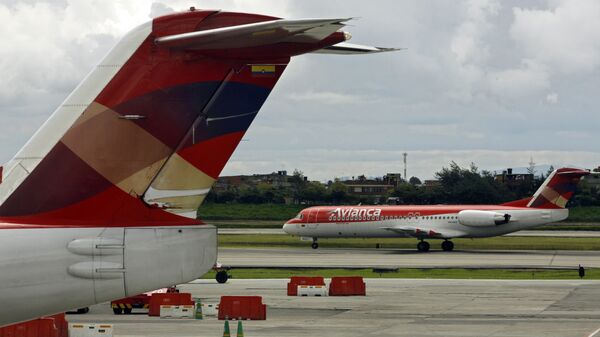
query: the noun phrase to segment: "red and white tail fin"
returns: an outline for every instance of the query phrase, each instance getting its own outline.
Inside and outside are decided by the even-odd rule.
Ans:
[[[527,204],[527,207],[535,208],[554,209],[565,208],[569,200],[573,195],[581,178],[589,174],[589,171],[573,168],[561,168],[552,172]]]
[[[7,166],[0,187],[0,216],[2,220],[35,224],[59,224],[115,226],[156,223],[163,224],[185,221],[165,210],[186,211],[197,207],[221,171],[293,56],[320,50],[345,41],[348,35],[338,30],[344,26],[345,19],[305,20],[288,20],[258,15],[212,11],[191,11],[157,18],[127,34],[100,64],[76,89]]]

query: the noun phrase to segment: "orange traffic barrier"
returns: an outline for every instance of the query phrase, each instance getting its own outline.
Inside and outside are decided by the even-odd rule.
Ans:
[[[190,293],[153,293],[150,299],[149,306],[149,316],[160,316],[160,309],[161,305],[173,305],[177,306],[182,305],[193,305],[195,304]]]
[[[68,337],[68,322],[66,321],[66,317],[64,313],[48,317],[53,318],[55,323],[55,325],[58,331],[58,336],[61,337]]]
[[[298,286],[302,285],[309,286],[324,286],[325,282],[323,277],[312,277],[292,276],[290,281],[287,285],[287,296],[297,296],[297,292]]]
[[[59,334],[59,330],[56,325],[55,319],[51,317],[47,317],[34,320],[13,325],[2,328],[0,328],[0,337],[64,337]]]
[[[350,277],[333,277],[330,284],[329,291],[329,296],[366,296],[366,286],[364,282],[362,277],[356,276]]]
[[[229,319],[232,320],[266,320],[266,305],[262,303],[262,296],[222,296],[220,301],[218,319],[223,320]]]

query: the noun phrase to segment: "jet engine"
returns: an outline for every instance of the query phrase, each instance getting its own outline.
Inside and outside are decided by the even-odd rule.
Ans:
[[[511,214],[500,213],[492,211],[468,210],[463,210],[458,213],[458,221],[463,225],[473,227],[488,227],[497,226],[505,224],[509,222],[511,218]]]

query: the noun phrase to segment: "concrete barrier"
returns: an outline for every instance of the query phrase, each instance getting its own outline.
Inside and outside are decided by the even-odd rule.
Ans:
[[[113,337],[113,324],[92,324],[74,323],[70,323],[69,326],[69,337]]]

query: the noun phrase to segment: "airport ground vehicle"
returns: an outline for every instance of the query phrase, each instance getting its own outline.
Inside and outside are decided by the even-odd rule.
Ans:
[[[195,218],[195,212],[247,130],[293,56],[314,52],[345,54],[380,52],[384,49],[342,44],[351,36],[340,30],[348,19],[321,19],[287,20],[269,16],[193,9],[189,11],[158,17],[132,30],[120,41],[3,169],[0,188],[0,326],[129,296],[170,285],[188,282],[207,272],[215,263],[217,252],[217,230]]]
[[[568,215],[567,203],[575,191],[580,178],[589,174],[589,171],[573,168],[561,168],[552,173],[532,197],[499,205],[436,205],[376,206],[320,206],[305,209],[283,226],[283,230],[289,234],[312,238],[312,249],[318,249],[318,238],[351,237],[413,237],[418,239],[417,249],[422,252],[429,252],[430,246],[426,239],[442,239],[441,248],[445,251],[452,251],[454,247],[453,238],[476,238],[497,236],[533,227],[566,219]]]

